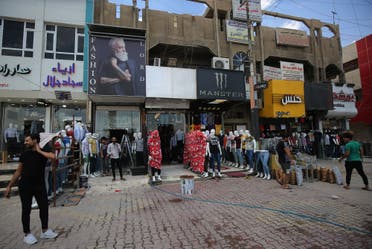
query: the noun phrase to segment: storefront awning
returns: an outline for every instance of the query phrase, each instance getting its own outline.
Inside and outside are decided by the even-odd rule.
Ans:
[[[331,110],[330,109],[325,117],[325,118],[332,119],[330,118],[341,119],[350,119],[356,116],[358,112],[356,108],[355,107],[353,108],[346,108]]]

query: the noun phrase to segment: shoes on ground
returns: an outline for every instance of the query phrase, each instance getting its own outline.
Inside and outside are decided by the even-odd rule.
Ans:
[[[26,235],[23,240],[26,244],[31,245],[32,245],[38,242],[36,238],[33,234],[30,233]]]
[[[268,177],[265,179],[270,180],[271,179],[271,175],[270,174],[266,176]]]
[[[254,171],[252,167],[250,170],[249,168],[248,174],[252,174]]]
[[[41,232],[40,238],[43,239],[52,239],[57,237],[58,235],[59,234],[54,232],[50,229],[49,229],[45,232]]]
[[[220,178],[222,178],[222,174],[219,172],[218,171],[217,176]]]

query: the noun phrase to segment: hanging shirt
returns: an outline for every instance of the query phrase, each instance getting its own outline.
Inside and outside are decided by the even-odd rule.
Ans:
[[[211,154],[215,154],[220,153],[219,146],[220,146],[219,142],[219,138],[215,136],[211,137],[209,139],[209,146]]]
[[[88,141],[90,149],[90,153],[93,154],[97,154],[98,150],[97,149],[97,143],[96,139],[90,138]]]

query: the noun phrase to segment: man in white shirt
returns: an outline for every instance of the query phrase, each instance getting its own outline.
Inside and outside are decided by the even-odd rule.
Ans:
[[[112,181],[115,181],[116,176],[115,175],[115,167],[118,167],[120,175],[120,179],[122,180],[126,180],[123,177],[122,170],[120,162],[120,153],[121,151],[120,144],[117,143],[117,141],[116,137],[112,137],[111,141],[112,141],[108,146],[107,150],[107,154],[108,156],[111,160],[111,165],[113,177]]]

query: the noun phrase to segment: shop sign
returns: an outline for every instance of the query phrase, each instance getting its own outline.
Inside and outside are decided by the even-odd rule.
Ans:
[[[46,79],[47,80],[43,82],[43,86],[46,87],[56,88],[69,87],[75,88],[76,87],[82,87],[84,82],[80,81],[76,81],[70,77],[76,73],[76,67],[75,63],[73,63],[67,67],[63,67],[59,61],[56,66],[51,69],[52,73],[47,75]]]
[[[281,79],[283,80],[287,80],[304,81],[304,73],[303,64],[297,63],[288,62],[280,61],[281,75]]]
[[[247,19],[247,1],[235,0],[232,1],[232,6],[233,18],[236,19],[246,21]],[[262,20],[261,0],[248,0],[249,8],[249,19],[252,21],[261,22]]]
[[[281,69],[279,68],[272,67],[268,66],[264,66],[263,71],[264,76],[264,80],[267,81],[273,79],[281,79],[282,77]]]
[[[344,93],[342,90],[339,92],[333,92],[333,99],[336,100],[346,102],[355,102],[355,95],[353,94]]]
[[[237,100],[245,100],[245,90],[244,73],[240,71],[225,70],[211,69],[207,69],[197,68],[197,99],[214,99]]]
[[[333,84],[332,86],[333,96],[333,110],[329,110],[326,117],[329,118],[351,118],[357,115],[358,112],[355,105],[355,97],[354,92],[352,87],[349,87],[345,85],[341,86],[337,86]]]
[[[277,111],[276,114],[278,118],[287,117],[291,116],[290,115],[290,111],[285,111],[287,112],[283,111]]]
[[[21,64],[17,64],[17,66],[13,67],[8,67],[8,64],[3,64],[5,65],[0,65],[0,75],[1,73],[3,77],[12,76],[16,75],[17,74],[29,74],[31,73],[31,69],[27,67],[23,68],[19,65]]]
[[[146,57],[145,40],[140,38],[136,39],[132,38],[128,39],[121,36],[105,37],[90,35],[89,62],[88,91],[89,94],[124,96],[146,96]]]
[[[264,83],[258,83],[254,85],[254,90],[261,90],[267,88],[268,83],[266,82],[262,82]]]
[[[281,99],[281,103],[282,105],[293,104],[301,104],[302,102],[302,98],[298,96],[294,95],[286,95]]]
[[[35,66],[35,64],[32,64],[32,58],[16,58],[18,57],[10,58],[4,58],[0,56],[0,90],[40,90],[40,74],[39,67]],[[32,66],[26,66],[30,64]]]
[[[226,29],[227,41],[235,42],[236,43],[249,44],[248,37],[248,31],[247,24],[245,23],[232,20],[226,20]]]
[[[265,104],[260,111],[260,116],[264,118],[295,118],[304,117],[306,113],[305,111],[304,88],[304,82],[300,81],[271,80],[269,80],[267,88],[263,90],[263,97]]]
[[[309,39],[305,31],[299,30],[280,28],[278,28],[274,31],[276,31],[276,41],[278,45],[286,45],[302,47],[308,47],[309,45]]]

